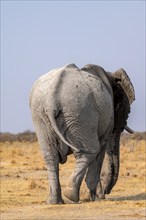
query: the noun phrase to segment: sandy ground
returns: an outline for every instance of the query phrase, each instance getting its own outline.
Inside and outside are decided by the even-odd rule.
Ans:
[[[121,146],[121,166],[119,179],[111,194],[106,197],[106,200],[102,200],[94,202],[90,202],[88,198],[88,191],[83,181],[81,189],[81,202],[77,204],[73,204],[68,200],[64,198],[65,201],[65,205],[47,205],[46,202],[49,192],[47,177],[47,170],[37,143],[22,143],[16,142],[12,144],[9,143],[1,144],[1,148],[0,152],[1,156],[1,206],[1,220],[55,220],[72,219],[105,220],[122,220],[126,219],[137,220],[142,220],[146,219],[146,202],[145,204],[146,194],[145,190],[146,186],[145,178],[146,176],[145,152],[146,145],[144,141],[140,141],[136,142],[129,140],[126,146]],[[62,191],[67,184],[69,176],[70,176],[74,166],[74,158],[70,155],[66,164],[60,166],[60,178],[62,189]]]

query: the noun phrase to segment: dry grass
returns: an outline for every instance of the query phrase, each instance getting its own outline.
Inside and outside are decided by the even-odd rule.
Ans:
[[[25,220],[71,219],[114,219],[118,220],[123,219],[145,219],[145,189],[146,185],[145,180],[146,175],[145,152],[146,145],[144,140],[134,141],[133,139],[129,139],[125,145],[121,147],[121,166],[119,179],[111,194],[107,196],[107,199],[95,202],[89,202],[88,195],[88,191],[84,183],[82,184],[81,193],[81,198],[82,202],[78,204],[73,204],[64,198],[66,205],[46,205],[46,201],[49,193],[48,190],[47,171],[37,142],[31,143],[25,143],[15,142],[11,144],[7,142],[1,144],[1,151],[0,149],[1,157],[1,220],[8,220]],[[60,177],[62,188],[63,190],[67,183],[68,179],[74,167],[74,157],[69,156],[67,163],[63,165],[60,165]]]

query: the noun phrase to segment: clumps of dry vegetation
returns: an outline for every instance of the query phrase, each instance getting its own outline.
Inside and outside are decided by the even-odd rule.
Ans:
[[[126,145],[127,142],[131,140],[135,141],[139,141],[142,140],[146,141],[146,131],[144,132],[135,132],[132,134],[126,133],[122,133],[121,137],[120,141],[121,139],[121,144],[124,145]]]
[[[84,180],[81,189],[80,195],[81,199],[81,203],[73,204],[63,196],[66,205],[47,205],[46,201],[47,201],[49,193],[49,187],[47,178],[48,174],[46,169],[46,165],[40,150],[38,142],[31,139],[35,133],[27,132],[18,134],[22,137],[15,141],[11,139],[9,135],[0,143],[1,171],[1,185],[0,189],[1,197],[0,201],[1,213],[1,219],[6,220],[27,219],[25,220],[44,219],[50,219],[54,220],[65,219],[111,219],[115,220],[119,219],[124,220],[145,219],[145,203],[146,195],[145,191],[146,177],[145,155],[146,147],[146,132],[141,133],[137,132],[131,135],[124,132],[121,137],[120,158],[120,171],[118,180],[111,193],[107,195],[105,200],[101,200],[96,202],[89,202],[89,193]],[[65,189],[75,165],[75,158],[69,154],[67,162],[59,167],[60,173],[60,179],[62,191]]]
[[[12,143],[17,141],[18,142],[36,142],[37,140],[37,138],[35,132],[32,132],[28,130],[25,131],[21,133],[15,134],[14,134],[6,132],[7,133],[0,133],[0,142],[4,142],[2,143],[7,142]]]
[[[0,142],[7,142],[12,143],[17,141],[18,142],[36,142],[37,140],[37,138],[36,133],[29,130],[27,130],[21,133],[15,134],[14,134],[6,132],[7,133],[0,133]],[[132,140],[130,139],[137,141],[141,140],[145,140],[146,142],[146,132],[135,132],[134,134],[122,133],[121,138],[121,142],[124,146],[127,142],[127,141]]]

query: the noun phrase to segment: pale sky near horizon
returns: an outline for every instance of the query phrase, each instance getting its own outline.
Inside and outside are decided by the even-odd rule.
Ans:
[[[29,93],[32,85],[39,76],[46,73],[53,68],[59,67],[69,63],[75,63],[79,68],[89,63],[100,65],[106,70],[113,72],[122,67],[126,70],[134,86],[136,95],[136,100],[131,107],[131,113],[127,124],[133,129],[137,131],[145,131],[145,110],[145,43],[145,1],[12,1],[2,1],[1,3],[1,132],[8,132],[15,133],[22,132],[26,130],[33,130],[33,128],[29,106]]]

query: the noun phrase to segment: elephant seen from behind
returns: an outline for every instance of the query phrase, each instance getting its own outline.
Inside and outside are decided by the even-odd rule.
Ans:
[[[97,197],[102,198],[111,191],[118,178],[119,168],[119,160],[120,138],[121,132],[125,129],[131,132],[127,125],[128,114],[130,113],[130,107],[135,98],[134,88],[126,72],[122,69],[112,73],[106,71],[100,66],[89,64],[80,69],[74,64],[68,64],[60,68],[55,69],[40,77],[34,84],[31,90],[30,99],[30,106],[35,129],[43,156],[47,166],[50,192],[48,203],[53,204],[59,204],[64,203],[62,196],[61,188],[59,178],[59,163],[65,163],[69,154],[74,154],[76,161],[74,170],[69,180],[68,185],[64,191],[65,197],[74,202],[79,202],[80,187],[85,175],[85,181],[89,190],[91,200],[94,201]],[[104,163],[103,175],[100,181],[101,168]]]

